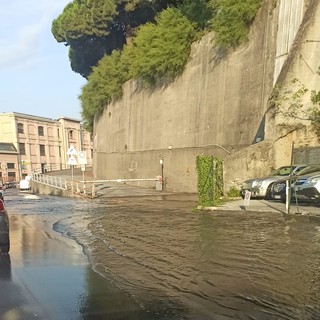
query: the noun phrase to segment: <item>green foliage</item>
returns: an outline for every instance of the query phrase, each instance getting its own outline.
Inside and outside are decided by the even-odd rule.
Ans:
[[[275,105],[277,114],[281,114],[287,121],[294,118],[304,120],[309,120],[305,113],[303,109],[304,103],[303,105],[303,100],[305,95],[308,91],[304,84],[303,84],[296,78],[292,79],[287,87],[279,86],[274,87],[274,96],[270,101]]]
[[[236,198],[240,196],[240,191],[234,186],[232,186],[228,192],[227,195],[230,198]]]
[[[149,21],[153,21],[156,14],[164,9],[169,4],[176,1],[162,0],[74,0],[66,6],[62,14],[52,22],[52,33],[56,40],[63,43],[70,48],[69,56],[71,64],[72,70],[87,78],[92,69],[105,54],[110,55],[112,51],[122,49],[126,41],[127,36],[132,35],[135,28]]]
[[[286,87],[280,86],[275,87],[274,90],[273,96],[270,100],[269,103],[275,107],[275,114],[283,117],[286,124],[291,121],[299,120],[302,121],[310,121],[313,129],[319,138],[320,136],[320,91],[314,90],[310,90],[310,106],[308,106],[308,98],[305,94],[309,93],[309,90],[298,78],[293,78]],[[297,121],[296,128],[301,127]]]
[[[209,27],[210,21],[212,19],[212,15],[213,13],[209,5],[209,1],[207,0],[185,0],[180,4],[179,3],[178,8],[185,17],[186,17],[192,22],[196,25],[196,29],[199,30],[205,29],[205,28]]]
[[[121,97],[122,93],[122,84],[129,79],[129,70],[126,58],[126,55],[122,55],[120,51],[114,51],[111,56],[104,56],[99,62],[98,66],[93,68],[93,71],[89,77],[87,84],[83,87],[80,99],[82,103],[82,115],[85,120],[86,130],[92,131],[93,124],[95,115],[100,115],[106,106],[114,100]]]
[[[173,79],[182,72],[189,56],[190,50],[190,46],[195,35],[195,30],[193,25],[178,9],[170,8],[161,13],[156,19],[156,24],[150,23],[144,25],[138,30],[136,38],[134,40],[134,58],[132,61],[132,68],[134,77],[141,79],[144,83],[153,84],[164,82]]]
[[[216,43],[220,46],[226,48],[238,45],[247,40],[249,28],[257,12],[261,5],[262,0],[211,0],[210,2],[211,10],[214,12],[214,16],[212,20],[212,27],[216,35]]]
[[[201,155],[196,157],[196,165],[198,176],[198,203],[200,206],[207,207],[214,206],[219,200],[223,195],[223,170],[222,163],[221,159],[210,156],[205,156]]]
[[[113,21],[113,17],[116,13],[116,4],[114,1],[96,0],[75,0],[67,5],[61,15],[52,22],[52,33],[58,42],[68,42],[68,39],[77,39],[84,36],[104,37],[109,33],[108,28],[109,23]]]

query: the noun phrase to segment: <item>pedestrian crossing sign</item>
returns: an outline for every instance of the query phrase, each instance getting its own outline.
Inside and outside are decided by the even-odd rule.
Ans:
[[[67,164],[70,165],[77,165],[77,161],[73,155],[71,155],[68,160]]]

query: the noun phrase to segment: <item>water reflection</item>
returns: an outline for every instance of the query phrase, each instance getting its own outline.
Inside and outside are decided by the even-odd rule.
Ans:
[[[11,262],[10,255],[8,254],[0,254],[0,279],[7,280],[11,280]]]

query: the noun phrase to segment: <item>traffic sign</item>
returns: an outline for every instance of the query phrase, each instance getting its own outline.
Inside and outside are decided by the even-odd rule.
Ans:
[[[67,164],[70,165],[77,165],[77,160],[73,157],[75,156],[71,155],[68,160]]]
[[[70,145],[69,149],[67,151],[67,155],[77,155],[78,153],[74,146],[72,145]]]
[[[86,151],[79,151],[78,154],[78,163],[81,165],[86,165],[87,163]]]

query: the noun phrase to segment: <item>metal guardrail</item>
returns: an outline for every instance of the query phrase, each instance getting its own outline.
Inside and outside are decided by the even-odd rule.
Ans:
[[[32,173],[31,180],[41,183],[54,188],[66,191],[70,191],[71,195],[79,195],[85,197],[89,197],[94,198],[96,194],[95,189],[95,184],[90,181],[79,181],[65,178],[57,176],[53,176],[40,173]]]
[[[39,173],[32,173],[31,180],[35,181],[54,188],[66,191],[70,191],[71,196],[75,195],[93,199],[99,195],[99,185],[109,182],[125,183],[126,182],[152,181],[156,181],[156,190],[163,190],[162,181],[161,175],[154,178],[134,179],[118,179],[96,180],[76,180],[59,176],[55,176]]]
[[[32,180],[38,182],[60,189],[64,190],[68,190],[68,184],[68,179],[60,177],[47,175],[39,173],[33,173],[31,177]]]

